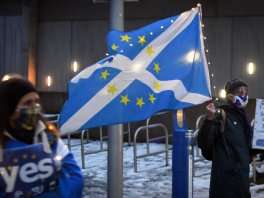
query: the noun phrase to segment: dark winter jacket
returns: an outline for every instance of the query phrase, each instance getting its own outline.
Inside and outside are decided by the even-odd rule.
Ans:
[[[226,120],[224,133],[222,134],[219,127],[215,136],[214,152],[213,156],[211,173],[210,188],[210,198],[247,198],[251,197],[250,193],[249,178],[249,165],[250,161],[249,148],[246,137],[246,127],[245,123],[243,119],[234,106],[226,102],[217,107],[225,110],[226,116]],[[212,130],[215,125],[220,126],[216,124],[219,123],[219,116],[216,116],[214,120],[205,120],[200,130]]]

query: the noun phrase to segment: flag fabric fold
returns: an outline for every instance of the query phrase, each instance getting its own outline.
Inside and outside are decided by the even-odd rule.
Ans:
[[[137,30],[129,32],[124,32],[113,30],[108,33],[107,40],[108,49],[110,56],[88,67],[78,74],[69,82],[68,99],[64,105],[60,115],[59,122],[60,129],[63,134],[90,128],[120,123],[133,122],[147,119],[152,115],[161,110],[174,110],[184,108],[202,103],[211,99],[210,83],[207,62],[205,54],[201,24],[201,20],[198,8],[196,8],[176,16],[161,20]]]

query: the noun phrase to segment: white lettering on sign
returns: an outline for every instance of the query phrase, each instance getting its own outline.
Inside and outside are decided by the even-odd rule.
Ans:
[[[22,181],[24,181],[26,183],[30,183],[36,181],[38,178],[38,169],[36,164],[31,162],[32,163],[23,164],[25,165],[21,166],[19,173],[19,175]]]
[[[32,183],[38,180],[39,178],[44,179],[49,177],[54,173],[54,169],[52,165],[52,159],[50,158],[46,158],[41,160],[36,164],[32,162],[26,163],[19,167],[20,166],[13,166],[9,175],[6,167],[0,167],[0,174],[5,182],[7,186],[6,188],[6,192],[11,192],[14,190],[15,182],[17,179],[18,174],[20,176],[19,177],[23,182],[28,183]]]
[[[52,165],[51,167],[52,163],[52,160],[49,158],[45,158],[47,159],[44,159],[39,162],[40,178],[43,179],[47,178],[52,175],[54,171]]]
[[[8,173],[6,169],[7,168],[1,167],[0,168],[0,172],[4,180],[7,185],[6,192],[12,192],[14,187],[15,181],[18,171],[18,166],[14,166],[12,169],[11,173],[9,176]]]

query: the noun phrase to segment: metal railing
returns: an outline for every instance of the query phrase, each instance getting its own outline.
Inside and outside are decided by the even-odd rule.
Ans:
[[[195,163],[201,161],[205,160],[201,153],[201,151],[197,144],[197,136],[202,123],[205,118],[205,115],[200,115],[197,119],[196,121],[194,135],[194,145],[196,153],[195,151],[194,153],[194,157],[195,157],[193,161],[193,176],[196,176],[195,171]]]
[[[89,136],[89,131],[87,130],[83,130],[81,133],[81,151],[82,167],[84,170],[85,166],[85,155],[97,153],[105,151],[109,150],[107,149],[109,148],[104,148],[103,145],[103,141],[107,139],[109,137],[107,136],[103,136],[103,129],[104,128],[100,127],[100,133],[99,131],[100,139],[100,148],[98,150],[88,151],[85,152],[84,146],[85,142],[84,141],[84,136],[86,132]],[[123,133],[124,135],[128,135],[128,144],[131,145],[131,136],[130,123],[127,123],[127,131],[124,131]],[[87,139],[87,143],[89,143],[89,139]]]
[[[164,114],[169,113],[169,111],[163,111],[165,112],[160,112],[155,114],[146,120],[146,126],[148,126],[149,126],[150,120],[154,117],[159,115],[163,115]],[[146,139],[147,149],[147,153],[148,155],[150,151],[149,150],[149,128],[147,127],[146,130]],[[158,140],[166,138],[163,136],[159,136],[161,137],[158,137],[154,140]],[[172,134],[168,134],[168,137],[172,137]]]
[[[107,139],[109,137],[107,136],[103,136],[103,129],[101,126],[99,129],[99,134],[100,148],[97,150],[86,152],[84,150],[84,144],[90,142],[90,139],[89,134],[90,134],[89,130],[85,130],[73,132],[67,135],[68,144],[67,144],[70,151],[71,151],[72,147],[77,146],[81,146],[81,154],[82,164],[82,168],[85,168],[85,161],[84,156],[90,154],[106,151],[108,149],[103,147],[103,141]],[[56,125],[57,127],[58,122],[59,114],[43,114],[43,117],[49,121],[51,123]],[[81,136],[80,143],[79,143],[72,145],[71,142],[71,135],[76,134],[78,134],[79,132]],[[131,132],[130,123],[127,123],[127,131],[124,131],[123,133],[124,135],[128,135],[128,145],[131,145]],[[84,137],[86,134],[86,143]]]
[[[134,135],[134,172],[136,172],[138,171],[137,166],[137,158],[140,158],[145,157],[162,153],[166,153],[166,166],[168,166],[169,165],[168,160],[168,131],[165,125],[160,123],[156,123],[158,124],[154,124],[146,126],[142,126],[137,129]],[[156,151],[151,153],[148,149],[149,152],[145,154],[141,155],[137,155],[137,137],[138,133],[142,131],[147,131],[145,130],[153,128],[156,128],[161,127],[163,129],[165,136],[165,150]],[[152,141],[157,140],[157,138],[150,138],[147,140]],[[160,140],[160,137],[159,138]]]
[[[58,123],[59,115],[61,114],[43,114],[43,117],[49,121],[51,123],[55,125],[56,125],[57,129],[58,127]],[[71,143],[71,135],[74,134],[80,133],[80,131],[76,131],[76,132],[69,134],[67,134],[67,138],[68,142],[67,145],[70,151],[72,150],[70,149],[74,146],[78,146],[82,143],[73,145]],[[89,134],[87,132],[87,142],[89,138],[89,136],[88,138]]]
[[[194,138],[195,136],[195,145],[194,145],[196,148],[196,157],[199,158],[194,160],[195,162],[198,161],[202,161],[204,159],[202,155],[201,154],[200,148],[199,150],[196,140],[196,136],[197,137],[200,126],[202,122],[205,118],[205,115],[201,115],[197,118],[195,126]]]

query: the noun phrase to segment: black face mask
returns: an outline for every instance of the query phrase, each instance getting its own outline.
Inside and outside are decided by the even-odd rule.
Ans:
[[[41,108],[39,107],[25,107],[27,108],[23,108],[19,109],[19,116],[18,118],[14,120],[15,127],[19,130],[31,131],[31,130],[35,129],[36,126],[40,118]]]
[[[34,137],[35,133],[35,128],[40,118],[41,109],[38,105],[38,107],[30,107],[19,109],[19,116],[18,118],[14,120],[14,126],[16,127],[13,127],[9,125],[7,128],[8,132],[16,139],[23,142],[28,144],[32,144],[33,142]]]

